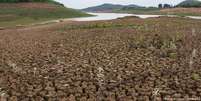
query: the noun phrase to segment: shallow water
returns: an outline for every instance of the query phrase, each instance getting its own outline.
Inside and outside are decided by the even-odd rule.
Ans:
[[[74,18],[70,20],[79,21],[90,21],[105,20],[111,20],[119,18],[121,18],[129,16],[136,16],[142,18],[143,18],[158,17],[162,15],[143,15],[129,14],[114,13],[90,13],[88,14],[97,15],[95,16],[89,17],[75,18]]]
[[[96,16],[88,17],[74,18],[73,18],[70,20],[77,21],[91,21],[106,20],[111,20],[119,18],[121,18],[129,16],[134,16],[145,19],[147,18],[156,17],[165,16],[167,15],[145,15],[133,14],[128,14],[114,13],[88,13]],[[201,16],[187,16],[187,18],[196,19],[201,19]],[[168,15],[167,16],[172,17],[178,17],[173,15]]]
[[[188,18],[195,19],[201,19],[201,16],[187,16]]]

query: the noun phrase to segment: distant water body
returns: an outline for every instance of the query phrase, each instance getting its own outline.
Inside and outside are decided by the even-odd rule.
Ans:
[[[88,13],[96,16],[89,17],[75,18],[74,18],[71,20],[78,21],[91,21],[106,20],[111,20],[119,18],[121,18],[129,16],[137,16],[141,18],[157,17],[161,16],[159,15],[142,15],[128,14],[114,13]]]
[[[114,13],[88,13],[96,16],[88,17],[74,18],[73,18],[70,20],[77,21],[92,21],[107,20],[111,20],[119,18],[121,18],[129,16],[134,16],[145,19],[148,18],[157,17],[164,16],[166,15],[147,15],[133,14],[128,14]],[[201,19],[201,16],[187,16],[188,18],[195,19]],[[170,14],[170,17],[177,17],[175,16],[171,16]]]

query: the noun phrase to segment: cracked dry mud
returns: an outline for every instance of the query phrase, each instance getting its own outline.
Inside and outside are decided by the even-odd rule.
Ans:
[[[73,22],[66,24],[54,26],[4,30],[0,31],[0,95],[2,101],[136,101],[162,101],[169,98],[182,98],[186,99],[191,98],[199,98],[201,95],[201,71],[200,67],[201,59],[200,44],[201,40],[201,21],[181,18],[172,18],[162,17],[158,18],[142,19],[131,17],[109,21],[85,22]],[[196,54],[191,58],[192,49],[196,49]],[[193,61],[192,66],[189,67],[189,61]],[[193,33],[197,35],[196,37],[192,35]]]

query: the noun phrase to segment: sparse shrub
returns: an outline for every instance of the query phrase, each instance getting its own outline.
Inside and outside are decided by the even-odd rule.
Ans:
[[[163,45],[163,39],[161,38],[162,37],[157,34],[156,33],[152,40],[152,43],[151,43],[153,47],[155,47],[157,49],[161,49],[161,48]]]
[[[177,53],[176,52],[174,53],[169,53],[169,57],[174,59],[177,58]]]
[[[200,79],[200,75],[195,73],[192,74],[192,79],[195,80],[199,80]]]
[[[137,28],[136,25],[132,24],[127,24],[129,25],[125,24],[118,24],[104,23],[93,23],[93,24],[79,25],[75,25],[67,26],[63,29],[87,29],[102,28],[111,28],[126,27],[132,27]]]
[[[132,48],[138,49],[139,48],[148,48],[150,46],[149,41],[151,40],[147,39],[147,37],[143,35],[136,35],[136,37],[134,38],[130,38],[129,41],[129,47]]]

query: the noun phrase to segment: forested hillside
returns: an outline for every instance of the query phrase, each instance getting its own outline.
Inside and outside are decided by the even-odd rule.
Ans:
[[[24,2],[56,2],[53,0],[0,0],[1,3],[11,3]]]
[[[186,0],[182,2],[177,5],[177,7],[183,7],[187,8],[192,7],[201,7],[201,2],[197,0]]]

